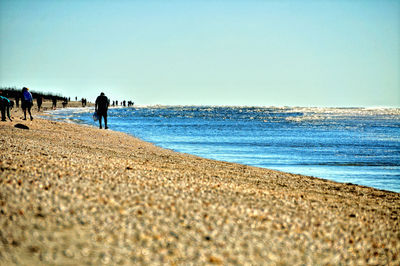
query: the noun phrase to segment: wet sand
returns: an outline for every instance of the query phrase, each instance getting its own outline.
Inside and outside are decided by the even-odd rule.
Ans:
[[[342,184],[320,179],[236,164],[209,160],[160,148],[122,133],[90,127],[38,119],[35,113],[33,121],[21,121],[21,111],[13,110],[14,122],[0,122],[0,265],[41,265],[46,264],[69,265],[195,264],[308,265],[342,264],[349,265],[400,265],[400,194],[351,184]],[[18,122],[29,126],[29,130],[14,128]]]

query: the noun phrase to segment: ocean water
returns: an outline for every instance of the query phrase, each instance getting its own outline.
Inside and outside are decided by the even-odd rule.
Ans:
[[[109,113],[109,125],[110,129],[127,133],[162,147],[207,158],[244,164],[323,178],[340,182],[358,184],[396,192],[400,192],[400,109],[378,108],[319,108],[233,107],[197,106],[143,106],[130,108],[110,108]],[[65,120],[77,123],[99,126],[92,118],[93,108],[77,108],[52,111],[52,119]]]

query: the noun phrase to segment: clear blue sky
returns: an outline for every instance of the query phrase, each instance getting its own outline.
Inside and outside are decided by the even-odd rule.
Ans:
[[[188,104],[286,106],[383,106],[400,107],[400,1],[379,0],[373,1],[252,1],[247,0],[225,1],[120,1],[72,0],[68,1],[0,0],[0,86],[25,86],[38,91],[60,93],[65,96],[93,99],[103,90],[111,99],[132,99],[138,104]]]

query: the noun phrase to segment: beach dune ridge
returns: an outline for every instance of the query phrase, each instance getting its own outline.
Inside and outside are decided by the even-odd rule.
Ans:
[[[100,130],[93,127],[36,119],[24,122],[30,129],[26,130],[13,127],[16,122],[3,122],[0,126],[0,265],[19,264],[25,265],[54,264],[70,265],[77,264],[239,264],[346,264],[350,265],[371,264],[400,265],[400,194],[351,184],[343,184],[321,179],[231,163],[210,160],[161,148],[120,132]]]

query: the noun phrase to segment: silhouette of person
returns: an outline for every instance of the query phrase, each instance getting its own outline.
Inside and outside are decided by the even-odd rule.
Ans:
[[[56,109],[57,103],[57,99],[58,98],[54,97],[52,99],[52,108],[55,109]]]
[[[13,104],[12,103],[9,99],[5,97],[0,95],[0,103],[1,117],[1,121],[6,121],[6,113],[10,121],[12,121],[11,117],[10,116],[10,109],[11,109]]]
[[[95,104],[95,111],[96,111],[99,118],[99,126],[101,130],[102,128],[102,116],[104,119],[105,129],[108,129],[107,122],[107,113],[109,105],[109,100],[102,91],[100,95],[100,96],[97,97]]]
[[[40,110],[42,103],[42,96],[39,96],[38,95],[37,100],[38,111],[40,111]]]
[[[30,114],[30,119],[33,120],[33,118],[31,112],[31,108],[33,105],[33,98],[31,93],[30,93],[28,88],[24,87],[23,86],[22,93],[21,102],[21,106],[23,110],[24,114],[24,119],[22,120],[26,120],[26,112],[28,109],[29,116]]]

